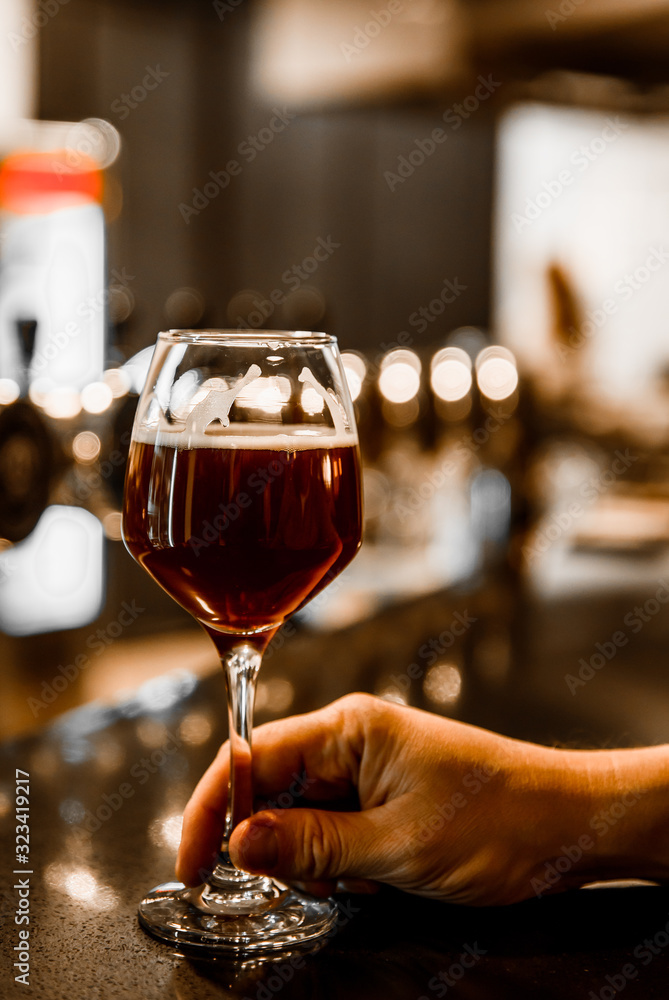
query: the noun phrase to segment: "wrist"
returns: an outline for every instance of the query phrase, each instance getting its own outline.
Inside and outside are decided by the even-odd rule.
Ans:
[[[627,750],[577,751],[551,750],[557,770],[557,797],[554,802],[555,836],[549,837],[552,856],[545,859],[540,869],[551,888],[566,888],[596,881],[622,878],[669,879],[669,746]]]

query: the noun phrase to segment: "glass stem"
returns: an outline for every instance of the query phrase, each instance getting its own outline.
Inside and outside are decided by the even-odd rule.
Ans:
[[[253,813],[253,785],[251,739],[256,680],[262,657],[262,653],[249,644],[240,643],[222,657],[226,681],[229,721],[230,767],[227,809],[222,840],[216,864],[208,880],[200,888],[184,890],[183,896],[201,913],[206,913],[217,919],[233,920],[253,914],[257,915],[277,905],[284,897],[287,891],[286,887],[265,876],[251,874],[235,867],[229,855],[229,841],[235,826]]]
[[[219,862],[228,869],[234,867],[229,856],[228,845],[232,832],[238,823],[253,813],[252,737],[253,713],[256,681],[262,658],[261,653],[250,645],[240,644],[232,649],[222,660],[226,681],[229,727],[230,763],[228,801]]]

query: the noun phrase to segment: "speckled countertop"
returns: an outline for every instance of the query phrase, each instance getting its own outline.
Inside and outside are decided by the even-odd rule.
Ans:
[[[429,902],[388,890],[375,897],[343,897],[339,931],[315,955],[281,956],[268,964],[192,960],[149,938],[136,923],[136,904],[149,887],[171,878],[183,805],[225,734],[222,675],[199,682],[186,670],[146,684],[131,699],[111,708],[92,704],[67,715],[35,736],[0,747],[1,925],[0,998],[32,997],[36,1000],[205,1000],[232,997],[261,1000],[321,997],[351,1000],[435,1000],[439,998],[574,998],[610,1000],[622,990],[628,998],[666,998],[669,979],[669,890],[656,887],[612,888],[574,892],[499,909],[468,909]],[[392,614],[399,648],[392,654],[384,644],[388,624],[381,618],[330,637],[297,635],[267,663],[265,679],[283,682],[266,690],[291,699],[290,712],[314,707],[356,687],[377,688],[380,649],[385,672],[406,661],[413,644],[447,616],[441,597]],[[29,864],[16,861],[15,782],[16,771],[29,773]],[[29,928],[29,983],[15,982],[22,969],[13,967],[27,938],[18,935]],[[506,695],[498,687],[488,702],[503,711]],[[459,714],[477,722],[471,701]],[[485,691],[476,698],[487,724]],[[15,923],[16,912],[29,915],[29,922]]]

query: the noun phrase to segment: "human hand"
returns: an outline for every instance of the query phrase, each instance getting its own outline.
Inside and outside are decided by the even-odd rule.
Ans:
[[[552,749],[515,740],[428,713],[358,694],[340,699],[322,710],[260,726],[254,731],[253,768],[256,795],[280,802],[301,776],[300,808],[263,809],[237,825],[228,844],[234,864],[246,870],[304,882],[314,891],[331,892],[337,880],[374,880],[425,896],[474,905],[510,903],[534,895],[548,865],[592,829],[592,818],[624,788],[638,785],[644,772],[642,755],[662,750],[666,759],[666,748],[635,751],[576,751]],[[177,876],[190,886],[201,881],[201,867],[211,866],[220,841],[227,796],[229,749],[225,743],[198,785],[184,813],[182,841],[177,864]],[[563,889],[607,874],[613,857],[616,876],[634,864],[636,826],[624,822],[602,846],[592,834],[593,851],[585,850],[552,888]],[[346,810],[354,798],[360,806],[357,811],[331,811],[333,802]]]

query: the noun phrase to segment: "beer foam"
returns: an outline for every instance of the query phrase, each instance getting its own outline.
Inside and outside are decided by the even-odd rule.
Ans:
[[[160,426],[133,428],[132,440],[141,443],[173,448],[179,450],[208,449],[296,451],[329,448],[353,447],[358,445],[358,435],[353,431],[339,431],[314,425],[270,425],[257,430],[262,425],[238,424],[234,423],[225,428],[214,428],[210,431],[192,431],[182,428],[166,428],[162,422]]]

